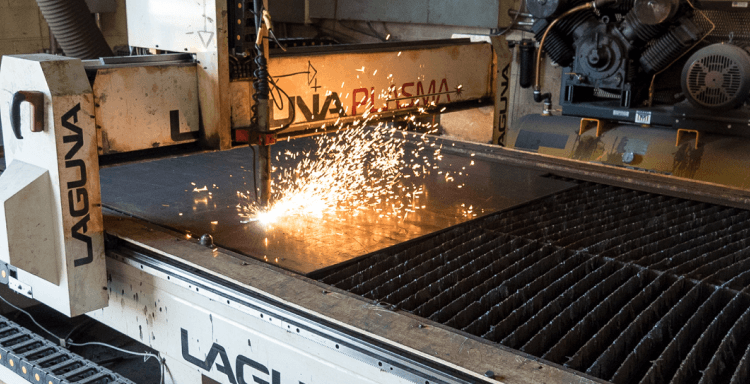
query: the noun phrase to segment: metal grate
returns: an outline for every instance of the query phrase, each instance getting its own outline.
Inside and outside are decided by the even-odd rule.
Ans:
[[[731,41],[735,43],[741,43],[750,41],[750,13],[739,8],[731,11],[723,10],[702,10],[703,16],[697,14],[693,20],[703,31],[707,31],[711,29],[711,23],[715,24],[715,28],[707,40],[712,43],[717,43]]]
[[[585,182],[576,187],[530,204],[452,228],[407,246],[392,248],[317,276],[321,281],[483,338],[615,383],[750,383],[750,295],[746,291],[750,284],[750,212],[741,210]]]

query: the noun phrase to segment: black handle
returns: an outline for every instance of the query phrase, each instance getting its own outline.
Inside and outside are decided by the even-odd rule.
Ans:
[[[21,129],[20,106],[22,102],[29,102],[32,107],[32,116],[33,120],[30,128],[31,132],[42,132],[44,129],[44,101],[45,97],[42,92],[34,91],[17,91],[14,95],[11,105],[11,111],[10,120],[12,129],[17,139],[22,141]]]
[[[11,127],[15,136],[19,140],[23,139],[21,132],[20,104],[26,100],[26,95],[21,92],[16,92],[13,97],[11,106],[10,117]]]

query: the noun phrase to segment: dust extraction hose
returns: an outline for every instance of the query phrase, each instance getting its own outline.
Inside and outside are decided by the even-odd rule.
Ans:
[[[112,51],[95,22],[90,12],[85,0],[36,0],[42,13],[56,39],[67,56],[83,59],[96,59],[100,57],[106,57],[113,56]]]

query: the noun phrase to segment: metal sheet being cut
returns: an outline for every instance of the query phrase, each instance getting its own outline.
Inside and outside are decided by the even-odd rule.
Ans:
[[[402,183],[420,183],[424,190],[419,203],[423,207],[400,218],[384,218],[375,211],[361,210],[317,217],[294,216],[285,218],[270,226],[254,222],[247,223],[238,213],[238,207],[248,202],[237,195],[238,190],[252,197],[254,188],[253,155],[251,148],[245,147],[227,151],[206,153],[110,167],[101,171],[102,197],[104,206],[197,237],[209,233],[217,245],[304,274],[318,270],[444,229],[480,216],[522,204],[573,187],[572,183],[543,177],[541,172],[485,160],[468,153],[452,153],[446,149],[433,171],[418,178],[403,179]],[[304,138],[273,145],[274,156],[289,151],[294,153],[315,147],[314,138]],[[290,167],[299,159],[284,159],[283,154],[273,166]]]

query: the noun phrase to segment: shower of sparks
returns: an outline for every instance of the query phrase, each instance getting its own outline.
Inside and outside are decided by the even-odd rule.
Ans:
[[[273,180],[271,206],[263,210],[251,197],[251,193],[237,193],[243,202],[237,206],[244,223],[257,221],[267,226],[287,217],[300,216],[321,218],[325,215],[348,211],[354,217],[365,211],[375,212],[379,218],[405,220],[409,214],[425,207],[420,200],[424,192],[423,187],[416,179],[429,173],[437,167],[436,163],[441,157],[440,149],[430,145],[428,137],[423,133],[415,148],[406,148],[405,133],[387,124],[381,123],[376,126],[366,126],[373,117],[369,114],[350,126],[340,126],[335,134],[316,136],[315,149],[295,153],[290,151],[280,154],[285,159],[297,160],[296,164],[287,168],[281,167],[273,169],[276,174]]]

